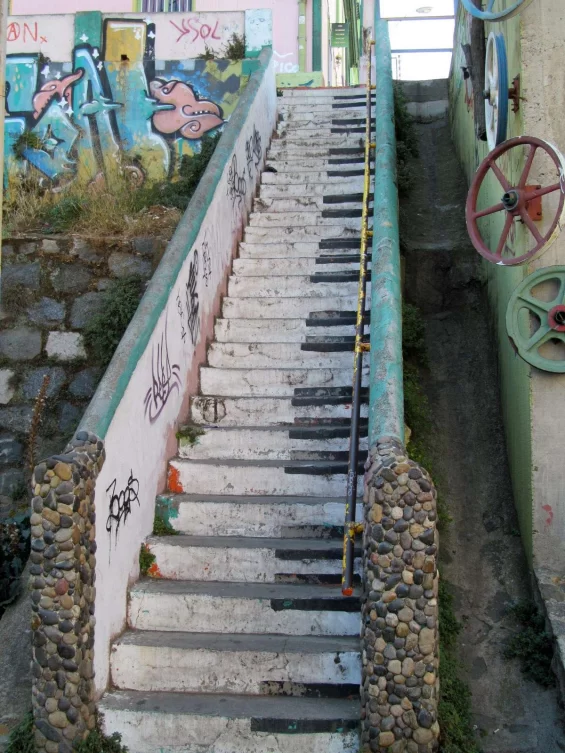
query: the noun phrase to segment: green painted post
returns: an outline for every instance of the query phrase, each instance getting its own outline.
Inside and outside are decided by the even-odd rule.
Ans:
[[[321,71],[322,69],[321,39],[322,35],[322,13],[321,0],[313,0],[312,11],[312,71]]]
[[[306,0],[298,0],[298,11],[299,15],[298,28],[298,49],[299,69],[301,72],[305,72],[307,68],[307,45],[306,22]]]
[[[393,436],[404,442],[403,372],[402,351],[402,319],[399,236],[398,197],[396,181],[396,147],[390,43],[387,22],[380,19],[380,3],[375,1],[375,67],[376,71],[375,132],[375,172],[371,299],[371,353],[369,421],[369,446],[374,447],[381,436]]]

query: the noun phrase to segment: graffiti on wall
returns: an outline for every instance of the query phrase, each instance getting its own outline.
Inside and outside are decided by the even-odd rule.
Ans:
[[[54,63],[40,53],[7,55],[6,171],[24,172],[33,167],[44,178],[56,185],[68,183],[78,176],[87,182],[98,181],[116,168],[138,185],[146,179],[162,180],[172,175],[182,156],[197,153],[201,136],[221,127],[234,108],[245,80],[241,61],[215,60],[156,61],[155,56],[155,25],[145,20],[129,19],[105,20],[97,41],[92,31],[75,29],[76,44],[70,62]],[[22,159],[16,159],[13,146],[23,138],[24,147],[21,153]],[[20,34],[36,34],[35,29],[22,28]]]
[[[110,497],[108,506],[109,512],[106,524],[106,529],[108,533],[115,532],[117,538],[120,526],[126,523],[127,519],[132,511],[132,503],[137,502],[138,506],[140,505],[139,498],[139,480],[133,476],[133,470],[131,470],[127,483],[121,490],[117,491],[117,478],[115,478],[106,490]]]
[[[152,372],[151,385],[144,398],[145,413],[151,423],[155,422],[161,414],[173,392],[179,392],[181,383],[180,376],[180,365],[171,363],[167,333],[167,323],[157,345],[153,347],[152,356]]]

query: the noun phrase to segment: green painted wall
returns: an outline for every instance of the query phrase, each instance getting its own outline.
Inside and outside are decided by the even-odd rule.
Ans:
[[[527,265],[515,268],[497,266],[485,261],[482,268],[487,287],[492,316],[492,327],[497,339],[501,396],[509,460],[514,494],[524,546],[531,562],[533,529],[532,516],[531,404],[530,385],[530,368],[514,351],[507,336],[505,318],[508,301],[511,294],[525,276],[532,271]],[[459,3],[454,44],[454,53],[450,83],[450,104],[453,138],[469,183],[479,164],[488,153],[488,144],[475,139],[473,98],[470,80],[463,77],[463,67],[467,65],[461,44],[470,43],[471,18]],[[520,15],[505,22],[485,25],[485,36],[494,30],[504,34],[508,56],[509,82],[521,72]],[[496,179],[486,185],[481,194],[481,203],[484,207],[500,202],[501,188]],[[508,138],[523,134],[521,115],[509,112]],[[488,229],[494,239],[499,238],[504,216],[500,213],[493,216]],[[502,158],[499,163],[506,173],[516,177],[521,170],[522,164]],[[508,6],[511,0],[497,0],[495,11]],[[496,385],[485,384],[484,389],[496,389]],[[496,506],[496,498],[491,501]]]
[[[313,0],[312,13],[312,71],[322,71],[322,55],[321,51],[322,39],[322,4],[321,0]]]

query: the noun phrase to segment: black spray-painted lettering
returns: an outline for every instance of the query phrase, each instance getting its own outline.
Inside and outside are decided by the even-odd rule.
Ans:
[[[228,177],[228,183],[227,196],[231,199],[233,208],[240,208],[244,204],[247,191],[247,183],[244,171],[239,175],[238,170],[237,157],[234,153],[229,170]]]
[[[199,264],[199,257],[198,250],[195,248],[192,260],[189,267],[189,276],[186,285],[185,295],[186,299],[187,323],[193,345],[196,345],[198,338],[200,329],[199,308],[198,280]]]
[[[167,324],[157,347],[152,350],[152,384],[146,394],[144,402],[145,406],[145,415],[149,417],[151,423],[155,422],[163,410],[171,394],[180,389],[180,367],[177,363],[171,365],[167,335]]]
[[[111,534],[114,528],[117,537],[120,525],[125,524],[132,511],[132,503],[137,502],[138,506],[140,505],[139,498],[139,482],[133,475],[133,469],[130,474],[126,487],[120,491],[116,493],[117,482],[117,478],[110,484],[106,491],[110,494],[109,509],[109,513],[106,524],[106,530]]]

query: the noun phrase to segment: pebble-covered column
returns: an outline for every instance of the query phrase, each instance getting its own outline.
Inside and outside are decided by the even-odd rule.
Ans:
[[[439,726],[437,720],[439,684],[438,677],[438,548],[436,492],[428,473],[407,457],[405,448],[396,439],[384,438],[370,451],[365,474],[364,597],[362,620],[363,682],[361,691],[362,705],[362,751],[397,753],[430,753],[438,749]]]
[[[96,480],[104,461],[104,445],[95,435],[80,431],[61,456],[55,456],[37,465],[34,472],[31,524],[31,567],[33,658],[32,662],[35,739],[38,753],[71,753],[73,743],[84,738],[96,724],[93,679],[93,661],[96,551],[94,489]]]

